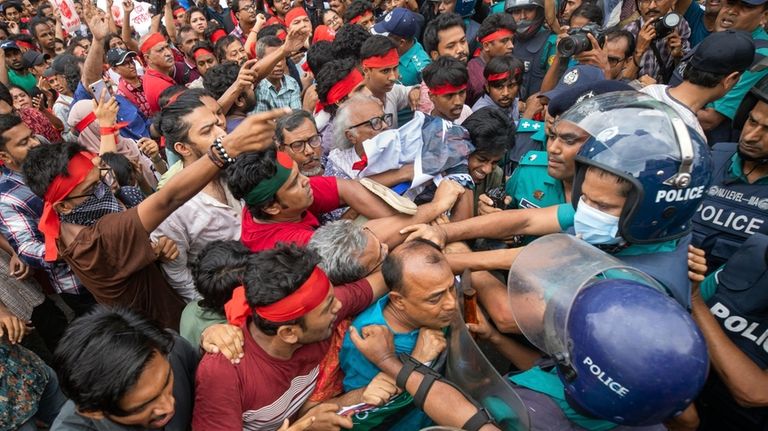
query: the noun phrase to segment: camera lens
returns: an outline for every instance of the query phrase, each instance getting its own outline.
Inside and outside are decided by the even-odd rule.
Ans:
[[[560,55],[565,57],[569,57],[575,54],[576,47],[576,43],[571,36],[564,38],[557,44],[557,49]]]
[[[679,14],[673,13],[669,13],[663,17],[663,21],[665,26],[669,28],[674,28],[678,26],[680,22],[681,18]]]

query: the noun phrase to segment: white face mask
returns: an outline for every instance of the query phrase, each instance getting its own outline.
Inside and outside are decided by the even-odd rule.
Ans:
[[[590,206],[584,200],[582,195],[579,202],[574,219],[574,227],[576,235],[581,237],[585,241],[591,244],[616,244],[620,242],[621,238],[617,237],[620,217],[608,214]]]

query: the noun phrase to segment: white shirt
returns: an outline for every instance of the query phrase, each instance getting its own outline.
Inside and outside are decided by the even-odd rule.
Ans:
[[[162,235],[175,242],[180,255],[173,261],[161,264],[167,280],[172,287],[188,302],[202,298],[195,287],[193,277],[188,264],[196,260],[203,248],[208,244],[216,240],[240,240],[241,231],[242,203],[234,198],[223,180],[219,180],[225,192],[227,203],[223,203],[202,191],[197,194],[174,212],[150,235],[153,240]]]
[[[657,100],[666,104],[675,110],[681,118],[685,124],[697,131],[704,140],[706,140],[705,134],[698,120],[696,113],[692,111],[689,107],[680,102],[669,94],[669,88],[667,85],[656,84],[643,87],[640,92],[647,94]]]
[[[387,93],[385,98],[386,102],[384,106],[384,114],[392,114],[393,118],[393,123],[391,127],[392,129],[398,128],[398,112],[409,107],[409,92],[415,87],[407,87],[400,84],[395,84],[392,90]]]

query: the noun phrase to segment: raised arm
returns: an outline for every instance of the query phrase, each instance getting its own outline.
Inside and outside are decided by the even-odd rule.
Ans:
[[[88,17],[88,24],[93,36],[93,42],[86,57],[82,70],[81,81],[86,90],[90,92],[88,85],[102,79],[103,69],[103,59],[105,54],[104,47],[104,42],[109,30],[106,15],[102,10],[97,8],[89,2],[83,2],[84,15]],[[95,98],[99,95],[93,95]]]
[[[133,0],[123,0],[123,9],[124,13],[123,16],[121,32],[121,37],[126,46],[130,51],[139,52],[139,46],[136,40],[134,40],[132,36],[131,27],[130,16],[135,6]]]

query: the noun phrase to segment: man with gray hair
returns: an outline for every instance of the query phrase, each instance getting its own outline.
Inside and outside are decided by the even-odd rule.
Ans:
[[[286,74],[287,68],[286,60],[283,56],[275,65],[267,77],[259,82],[256,89],[257,105],[253,112],[263,112],[278,108],[288,107],[294,109],[301,109],[301,102],[300,97],[301,91],[298,83],[290,76]],[[258,59],[263,59],[282,47],[283,43],[280,39],[275,36],[267,36],[262,38],[257,42],[256,49],[256,54]]]
[[[385,114],[381,101],[375,97],[363,94],[355,94],[340,106],[334,120],[334,141],[331,147],[326,168],[326,175],[341,178],[358,178],[361,172],[367,165],[368,160],[363,145],[366,140],[374,138],[382,132],[392,126],[392,114]],[[407,164],[400,168],[370,176],[374,180],[389,187],[405,182],[410,182],[413,177],[413,164]]]
[[[285,152],[296,162],[301,174],[308,177],[323,175],[324,171],[322,160],[322,138],[317,129],[313,116],[304,110],[295,110],[290,114],[282,117],[276,121],[275,142],[279,151]]]
[[[380,269],[381,265],[388,254],[389,247],[378,238],[369,228],[348,220],[339,220],[325,225],[316,230],[307,247],[316,251],[322,258],[320,265],[334,285],[350,283],[361,279]]]

